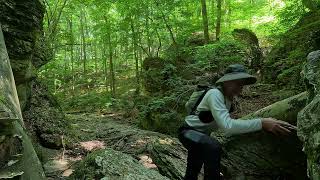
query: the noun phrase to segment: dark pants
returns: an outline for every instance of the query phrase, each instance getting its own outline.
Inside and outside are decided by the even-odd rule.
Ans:
[[[221,151],[221,147],[218,141],[212,138],[205,134],[195,130],[185,125],[179,129],[179,135],[178,137],[180,141],[188,151],[187,165],[186,174],[184,180],[197,180],[198,176],[203,164],[204,166],[204,180],[220,180],[220,167]]]

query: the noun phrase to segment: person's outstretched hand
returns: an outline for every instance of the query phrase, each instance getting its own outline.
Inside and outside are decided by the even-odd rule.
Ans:
[[[263,118],[262,121],[262,129],[266,131],[270,132],[276,135],[289,135],[291,132],[296,130],[297,128],[297,127],[292,125],[287,122],[279,120],[272,118]]]

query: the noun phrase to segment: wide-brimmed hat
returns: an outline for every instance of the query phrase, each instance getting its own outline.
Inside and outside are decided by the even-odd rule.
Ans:
[[[257,81],[257,78],[247,73],[247,72],[244,66],[240,64],[233,64],[228,66],[223,76],[217,81],[216,80],[216,84],[218,84],[226,81],[237,80],[239,79],[244,80],[244,85],[248,85],[253,84]]]

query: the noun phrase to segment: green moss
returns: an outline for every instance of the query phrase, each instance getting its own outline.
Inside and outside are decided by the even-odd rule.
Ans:
[[[163,180],[167,179],[156,171],[151,169],[148,169],[135,159],[128,155],[111,149],[104,149],[106,150],[101,150],[90,154],[75,168],[76,170],[71,178],[72,179],[102,179],[100,178],[109,179],[113,179],[134,180],[147,180],[151,179],[158,180]]]
[[[103,153],[103,150],[99,150],[89,154],[85,159],[77,164],[76,165],[76,170],[69,179],[99,179],[103,178],[103,175],[98,171],[96,170],[100,167],[96,164],[95,159],[99,154]]]

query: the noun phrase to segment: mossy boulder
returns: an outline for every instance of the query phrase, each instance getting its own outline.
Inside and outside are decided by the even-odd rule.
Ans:
[[[13,178],[18,179],[45,179],[41,164],[35,152],[32,144],[25,130],[15,84],[9,58],[7,52],[1,28],[0,29],[0,85],[1,83],[0,90],[0,143],[0,179],[9,179]]]
[[[303,143],[303,149],[307,157],[308,167],[308,176],[313,180],[320,179],[320,120],[319,122],[320,116],[319,112],[320,108],[320,94],[319,90],[320,84],[320,73],[319,69],[320,65],[320,50],[309,53],[307,60],[307,64],[305,65],[303,73],[307,83],[310,84],[306,87],[308,87],[309,97],[307,106],[303,110],[299,112],[298,119],[298,135],[300,139]]]
[[[156,58],[149,57],[144,60],[143,65],[144,72],[143,75],[143,84],[146,91],[150,93],[162,93],[169,90],[170,88],[170,84],[169,86],[168,82],[174,75],[175,71],[175,67],[167,61],[161,58],[155,57]]]
[[[48,60],[45,57],[43,48],[46,47],[42,45],[43,33],[42,22],[44,17],[45,7],[42,0],[38,0],[32,1],[33,0],[20,1],[18,2],[14,0],[0,0],[0,19],[10,60],[15,78],[18,93],[22,110],[28,104],[28,100],[30,96],[31,86],[30,82],[35,77],[35,69]]]
[[[153,169],[149,169],[143,166],[139,161],[128,155],[111,149],[106,149],[99,151],[95,152],[87,156],[85,160],[79,164],[74,173],[73,178],[76,179],[102,179],[106,180],[111,179],[136,180],[148,180],[152,179],[157,180],[165,180],[169,178],[163,176]]]
[[[117,153],[122,152],[119,156],[123,158],[128,157],[139,160],[143,165],[143,157],[147,157],[150,160],[149,165],[163,176],[167,177],[170,179],[183,179],[186,163],[186,151],[176,138],[175,138],[159,133],[140,129],[135,126],[123,123],[124,119],[109,119],[112,117],[103,117],[96,115],[69,115],[70,121],[73,123],[81,124],[81,128],[75,127],[73,130],[74,137],[70,138],[73,143],[84,141],[88,141],[94,139],[98,139],[104,143],[106,147],[111,148],[117,152]],[[90,156],[84,160],[86,161],[79,166],[83,167],[79,170],[78,178],[85,174],[93,174],[96,170],[101,169],[95,162],[95,158],[97,154],[93,152],[93,155],[88,155]],[[113,161],[114,165],[111,166],[118,166],[115,161]],[[97,152],[98,154],[103,153],[104,150]],[[122,156],[122,153],[126,154],[128,156]],[[78,165],[75,169],[78,169]],[[135,165],[136,161],[133,162]]]
[[[39,81],[32,81],[32,91],[28,106],[27,106],[23,112],[24,120],[27,127],[33,136],[34,142],[39,142],[43,147],[58,149],[62,147],[62,143],[61,136],[67,133],[70,126],[67,122],[63,112],[60,106],[55,98],[49,92],[46,86],[45,86]]]
[[[263,55],[262,51],[260,47],[259,41],[255,33],[252,31],[248,29],[234,29],[234,31],[232,33],[235,39],[236,39],[241,42],[247,47],[248,59],[247,59],[249,67],[257,72],[257,71],[261,70],[263,63],[262,65],[263,59]]]

